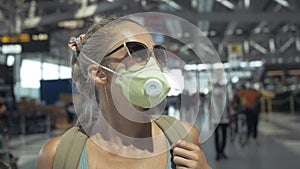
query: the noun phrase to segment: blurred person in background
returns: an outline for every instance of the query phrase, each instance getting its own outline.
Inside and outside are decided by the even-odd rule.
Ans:
[[[6,148],[6,137],[8,133],[8,122],[6,113],[7,109],[5,100],[1,95],[0,97],[0,150]],[[8,154],[6,153],[0,153],[0,160],[7,161],[8,159]]]
[[[227,130],[229,123],[229,115],[228,113],[229,109],[229,105],[225,104],[224,110],[220,110],[223,101],[222,98],[223,93],[226,92],[227,97],[228,96],[228,92],[224,90],[227,90],[221,85],[223,84],[216,83],[218,84],[214,84],[214,90],[212,91],[216,97],[215,96],[213,100],[212,98],[212,104],[214,111],[217,111],[219,116],[221,116],[221,118],[217,117],[213,117],[212,120],[213,124],[217,126],[214,132],[215,140],[216,158],[214,158],[218,161],[222,158],[226,159],[228,158],[225,152],[226,145],[227,141]],[[228,100],[228,98],[225,99]]]
[[[4,98],[1,96],[0,97],[0,116],[4,115],[5,111],[6,111],[6,107]]]
[[[6,149],[6,150],[8,149],[9,135],[9,121],[6,112],[7,114],[7,110],[6,101],[4,97],[0,96],[0,150]],[[0,153],[0,169],[16,169],[18,168],[17,165],[18,158],[13,155],[12,153],[8,152],[3,152],[5,153]]]
[[[244,88],[238,91],[237,95],[240,99],[242,102],[245,114],[246,114],[247,126],[247,135],[248,141],[255,143],[257,143],[257,139],[258,129],[257,130],[258,125],[260,109],[259,110],[260,102],[260,101],[261,92],[254,88],[254,84],[250,84],[252,83],[249,81],[247,81]]]
[[[0,169],[12,169],[9,165],[4,162],[0,160]]]

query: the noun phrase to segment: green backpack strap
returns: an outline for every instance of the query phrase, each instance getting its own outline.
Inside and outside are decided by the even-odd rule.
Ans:
[[[88,138],[88,136],[81,131],[81,127],[76,126],[70,129],[62,136],[57,148],[53,166],[53,169],[73,169],[77,168],[83,148]],[[164,132],[171,144],[175,143],[179,140],[185,140],[191,142],[191,140],[188,134],[183,125],[179,121],[172,117],[164,115],[158,116],[152,116],[154,121]]]
[[[162,129],[168,139],[171,143],[171,144],[175,143],[180,140],[184,140],[190,142],[192,142],[188,134],[188,133],[180,121],[173,117],[165,115],[161,115],[157,116],[153,116],[153,119],[156,124]]]
[[[73,127],[70,129],[62,136],[57,148],[53,166],[53,169],[76,169],[78,165],[82,151],[88,137],[88,136],[81,131],[81,127]]]

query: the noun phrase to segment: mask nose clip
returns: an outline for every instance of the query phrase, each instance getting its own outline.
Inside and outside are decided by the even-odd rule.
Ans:
[[[155,79],[150,79],[146,81],[144,85],[144,90],[147,95],[151,97],[155,97],[160,95],[162,92],[163,87],[161,82],[159,80]]]

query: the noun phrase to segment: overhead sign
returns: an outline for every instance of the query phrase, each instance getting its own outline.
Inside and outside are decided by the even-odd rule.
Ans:
[[[26,33],[20,33],[22,34],[10,35],[1,35],[1,43],[5,44],[6,43],[23,43],[30,42],[30,35]]]
[[[24,33],[16,34],[4,35],[0,35],[0,43],[1,49],[2,47],[1,53],[6,54],[15,54],[18,52],[22,53],[31,52],[48,52],[50,48],[49,43],[49,37],[48,33],[44,33],[38,32],[40,33]]]
[[[228,63],[229,63],[231,67],[239,67],[240,64],[243,60],[243,53],[242,44],[240,43],[230,43],[232,44],[228,44]]]
[[[0,52],[3,54],[21,54],[22,52],[22,46],[19,44],[7,44],[9,45],[4,45],[0,46]]]

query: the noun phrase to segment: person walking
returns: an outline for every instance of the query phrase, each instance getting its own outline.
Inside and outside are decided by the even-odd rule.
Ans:
[[[252,86],[251,86],[248,81],[248,85],[246,85],[245,89],[240,90],[237,95],[242,101],[243,99],[243,102],[245,109],[244,111],[246,115],[247,125],[247,140],[252,142],[257,143],[258,123],[259,119],[259,115],[260,109],[259,110],[260,103],[260,99],[261,93]]]

